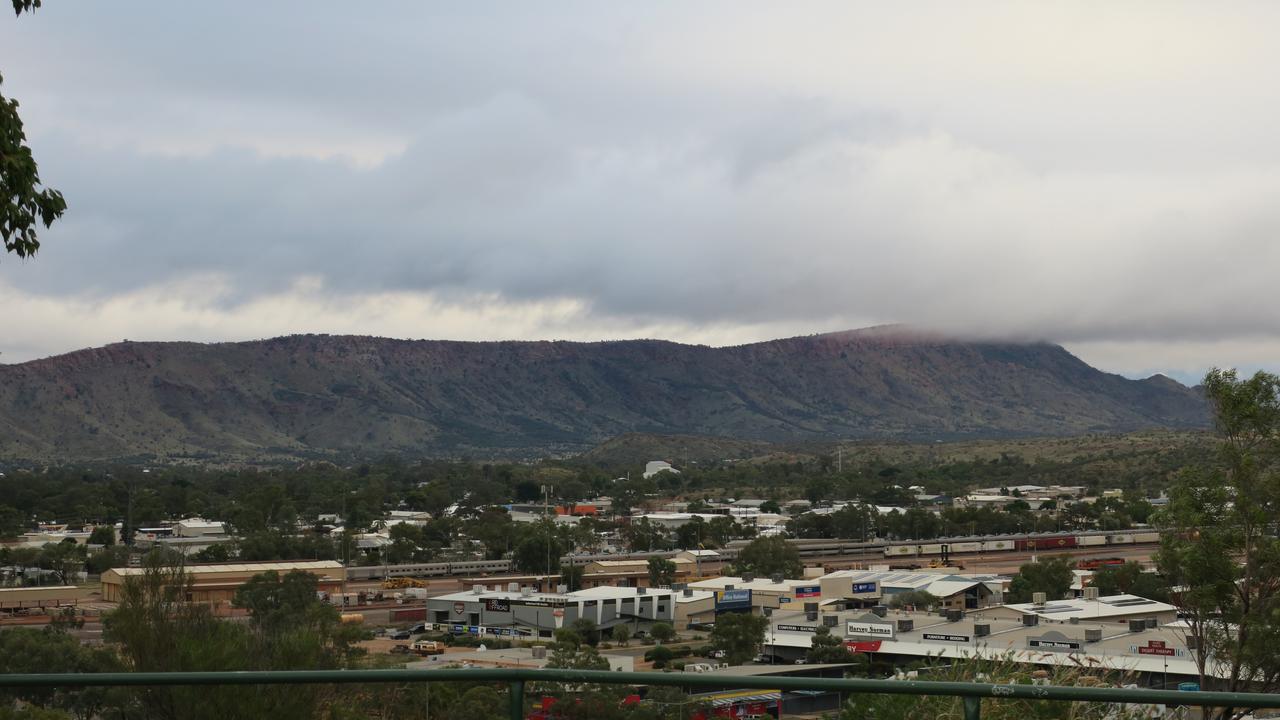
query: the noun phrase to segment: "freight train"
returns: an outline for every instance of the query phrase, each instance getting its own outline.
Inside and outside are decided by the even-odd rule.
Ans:
[[[1154,530],[1132,530],[1123,532],[1103,531],[1087,531],[983,537],[964,537],[933,539],[926,541],[865,541],[830,539],[789,539],[803,559],[827,557],[880,555],[891,559],[1013,552],[1038,552],[1159,543],[1159,533]],[[503,559],[349,567],[347,571],[349,580],[379,580],[390,577],[461,577],[506,574],[513,572],[511,561]],[[671,557],[679,551],[657,551],[625,554],[577,554],[561,558],[561,564],[581,566],[596,560],[646,560],[652,557]],[[718,551],[725,560],[733,560],[748,541],[734,541]]]

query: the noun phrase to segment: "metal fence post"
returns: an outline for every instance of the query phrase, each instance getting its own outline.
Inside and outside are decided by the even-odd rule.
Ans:
[[[965,696],[963,700],[965,720],[980,720],[981,712],[981,698],[976,696]]]
[[[523,720],[524,714],[524,694],[525,684],[523,680],[513,680],[510,685],[510,716],[511,720]]]

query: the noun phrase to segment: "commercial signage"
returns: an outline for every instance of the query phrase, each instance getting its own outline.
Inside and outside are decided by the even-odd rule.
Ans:
[[[1063,640],[1039,638],[1039,639],[1029,639],[1029,646],[1035,648],[1040,648],[1050,650],[1080,650],[1082,647],[1082,642],[1073,640]]]
[[[559,601],[535,599],[519,599],[506,601],[512,606],[537,607],[557,607],[565,605],[563,601]]]
[[[453,605],[453,613],[457,615],[464,615],[466,607],[464,602],[455,602]]]
[[[715,608],[717,612],[724,611],[749,610],[751,606],[751,590],[727,590],[715,591],[716,604]]]
[[[532,635],[532,631],[524,628],[492,627],[457,624],[436,623],[431,625],[432,631],[449,632],[453,634],[462,634],[506,636],[527,636]]]
[[[875,593],[877,589],[876,583],[872,582],[866,583],[860,583],[856,582],[852,584],[852,593],[857,594]]]
[[[970,641],[970,636],[966,635],[940,634],[932,633],[924,633],[922,639],[947,642],[962,642],[966,643]]]
[[[806,598],[819,597],[821,594],[821,590],[820,586],[795,587],[794,595],[797,599],[802,598]]]
[[[894,638],[895,626],[891,624],[877,623],[862,621],[848,621],[847,626],[847,635],[864,635],[885,638]]]
[[[485,610],[491,612],[511,612],[511,607],[509,599],[503,598],[490,598],[485,600]]]
[[[1165,641],[1149,640],[1146,646],[1142,646],[1134,648],[1138,654],[1163,656],[1170,657],[1180,654],[1176,649],[1168,647]]]
[[[776,626],[777,631],[792,632],[799,632],[816,633],[817,626],[801,625],[780,624]]]
[[[853,652],[878,652],[881,648],[882,640],[876,640],[872,641],[846,641],[844,646]]]

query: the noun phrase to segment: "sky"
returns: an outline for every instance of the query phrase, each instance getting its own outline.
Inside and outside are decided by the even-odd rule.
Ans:
[[[405,338],[590,340],[649,337],[720,346],[897,322],[965,336],[1054,341],[1102,369],[1137,377],[1159,372],[1192,382],[1209,367],[1280,368],[1280,132],[1279,4],[1271,3],[962,3],[752,2],[366,3],[105,3],[58,0],[30,15],[0,18],[0,92],[17,99],[45,182],[65,193],[69,207],[32,261],[0,256],[0,362],[17,362],[126,339],[223,341],[310,332],[371,334]]]

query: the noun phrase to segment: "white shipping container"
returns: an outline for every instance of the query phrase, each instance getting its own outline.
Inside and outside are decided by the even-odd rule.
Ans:
[[[888,546],[885,549],[885,556],[912,556],[916,555],[916,546],[900,545]]]
[[[1107,537],[1102,535],[1082,535],[1077,538],[1078,545],[1083,546],[1099,546],[1107,544]]]
[[[1134,544],[1134,536],[1130,534],[1115,534],[1113,535],[1107,536],[1107,540],[1108,544],[1116,545],[1123,544]]]
[[[960,543],[954,543],[950,545],[950,552],[962,552],[966,553],[973,552],[980,552],[982,543],[978,542],[964,542]]]
[[[1151,531],[1153,532],[1141,532],[1133,534],[1133,539],[1135,543],[1146,543],[1159,542],[1160,536],[1158,532]]]
[[[1015,547],[1013,541],[1009,540],[994,540],[983,543],[984,551],[1012,551]]]

